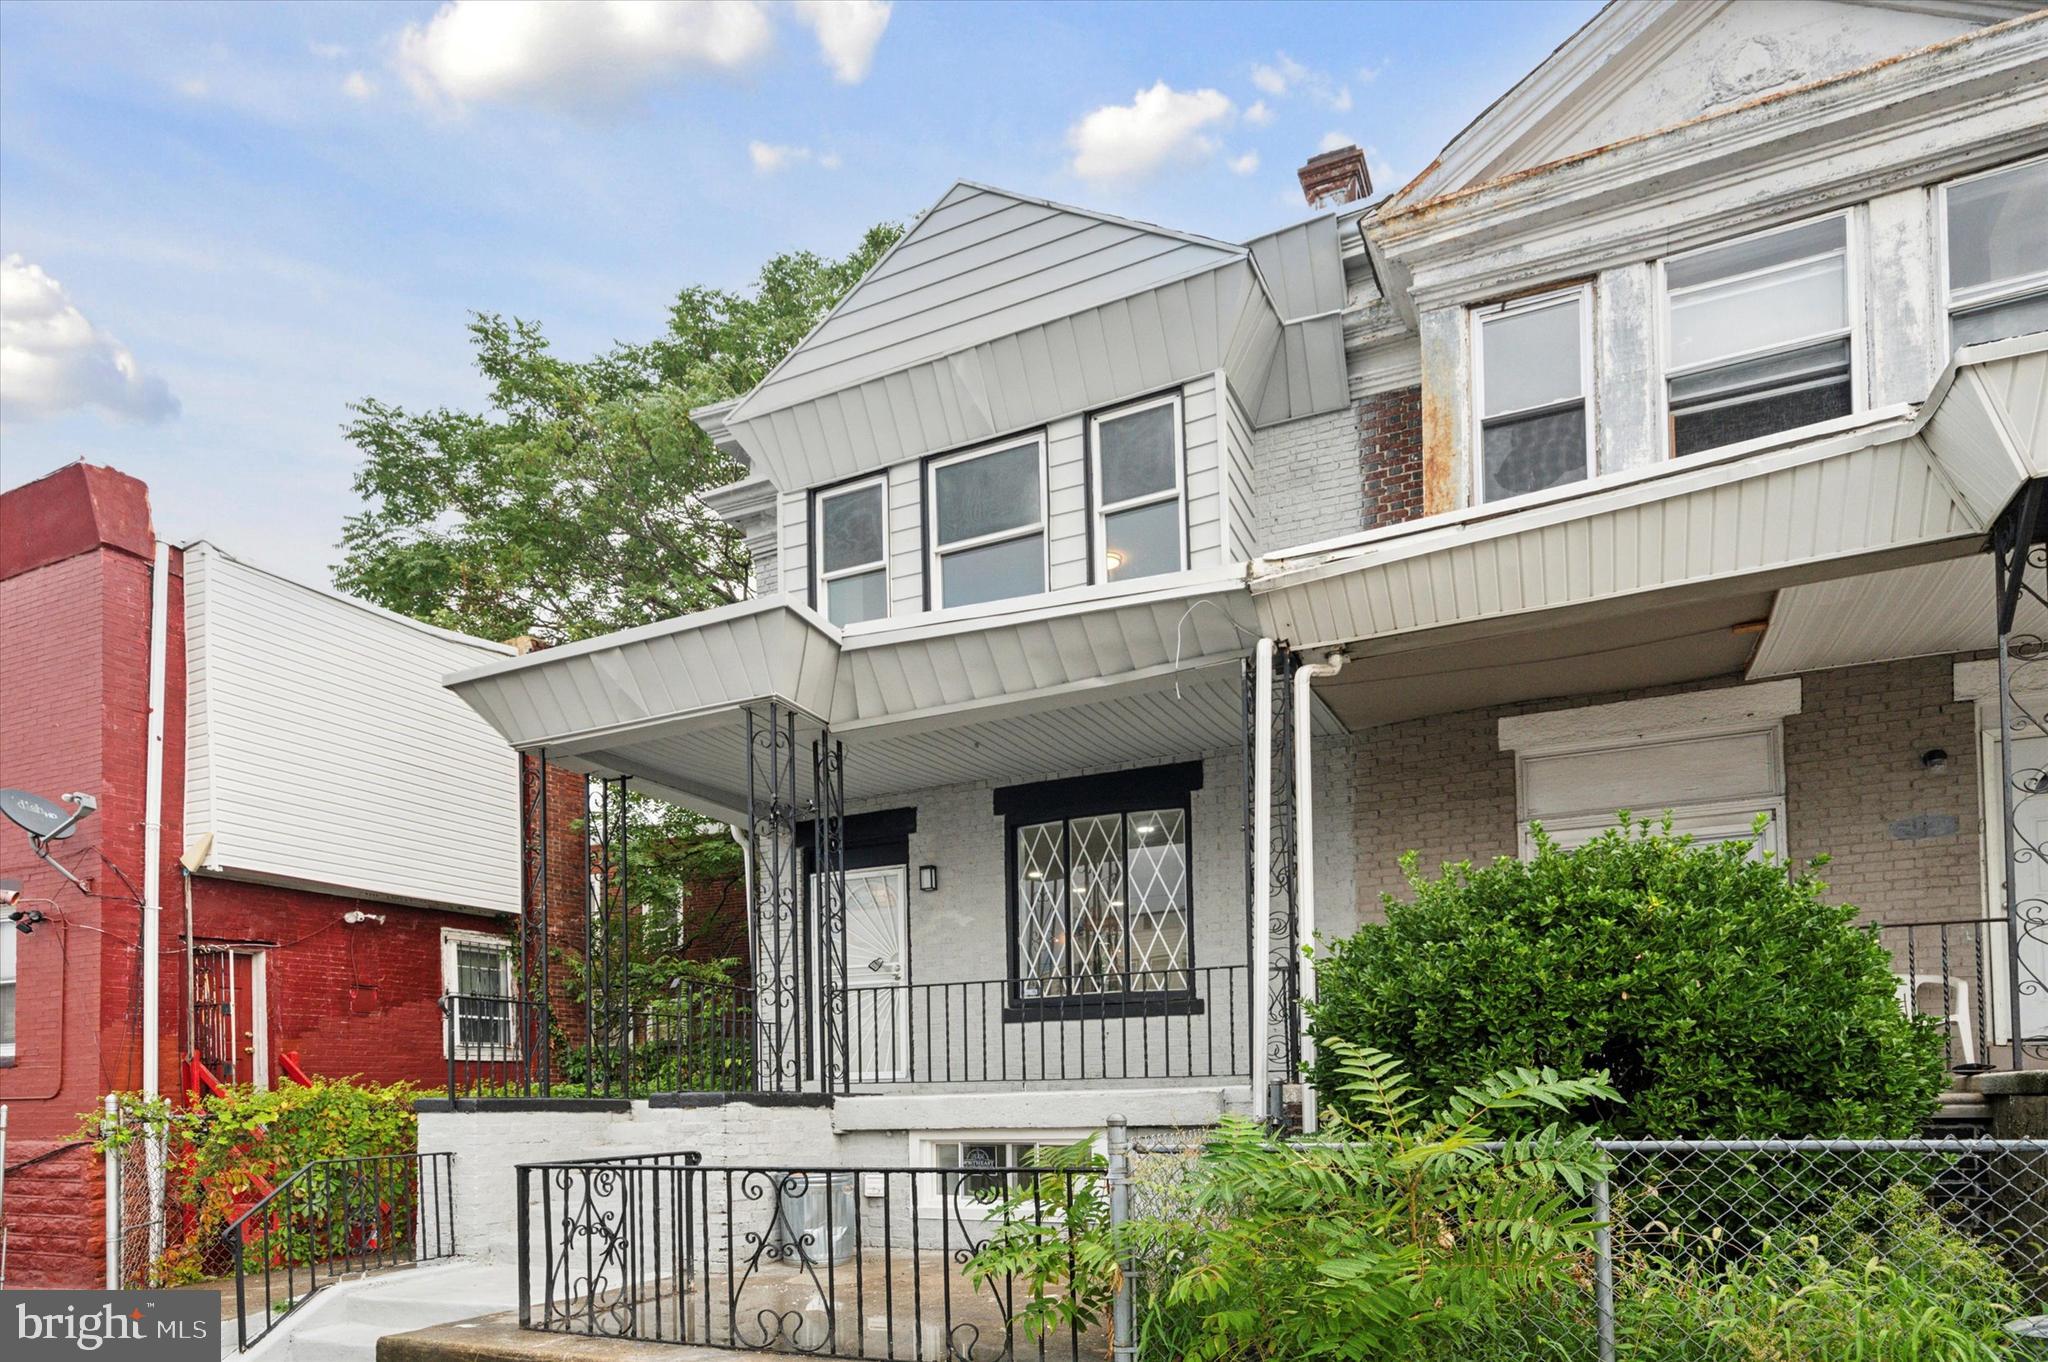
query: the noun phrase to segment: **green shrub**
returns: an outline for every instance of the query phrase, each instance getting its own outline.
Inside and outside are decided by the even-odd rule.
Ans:
[[[1603,1081],[1523,1070],[1497,1073],[1427,1110],[1391,1057],[1335,1041],[1332,1063],[1353,1118],[1337,1117],[1315,1144],[1288,1145],[1248,1118],[1224,1117],[1189,1170],[1186,1197],[1112,1232],[1093,1184],[1053,1179],[1021,1189],[997,1214],[998,1226],[967,1267],[980,1286],[1012,1274],[1031,1299],[1019,1318],[1041,1332],[1101,1317],[1120,1261],[1128,1257],[1146,1266],[1138,1298],[1140,1355],[1150,1358],[1374,1359],[1415,1356],[1418,1349],[1576,1278],[1595,1232],[1584,1192],[1605,1166],[1588,1133],[1551,1124],[1491,1147],[1504,1116],[1553,1115],[1591,1098],[1613,1096]]]
[[[1608,1074],[1622,1101],[1590,1104],[1578,1113],[1618,1136],[1911,1136],[1919,1133],[1943,1086],[1943,1038],[1934,1018],[1907,1018],[1897,1005],[1891,959],[1872,929],[1856,927],[1854,907],[1828,905],[1813,866],[1792,873],[1781,860],[1750,857],[1750,843],[1700,845],[1622,815],[1621,824],[1578,850],[1560,850],[1538,828],[1534,859],[1446,866],[1438,879],[1424,878],[1405,857],[1411,900],[1386,899],[1386,920],[1330,945],[1316,965],[1320,996],[1312,1022],[1323,1046],[1345,1039],[1398,1055],[1434,1100],[1505,1065]],[[1335,1092],[1336,1064],[1325,1057],[1315,1069],[1320,1089]]]

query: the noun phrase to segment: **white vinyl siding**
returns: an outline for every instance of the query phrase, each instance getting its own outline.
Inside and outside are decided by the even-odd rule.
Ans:
[[[1213,372],[1187,384],[1183,392],[1184,486],[1188,565],[1195,567],[1219,566],[1225,559],[1226,527],[1225,481],[1223,471],[1223,424],[1218,418],[1219,387]]]
[[[185,838],[214,834],[211,869],[233,876],[411,902],[508,912],[519,910],[518,783],[516,757],[496,731],[441,683],[448,674],[510,656],[508,648],[438,630],[266,573],[199,543],[185,555],[188,691]]]
[[[2048,329],[2048,158],[2038,158],[1956,181],[1942,188],[1943,234],[1948,322],[1952,347]]]
[[[1088,470],[1083,419],[1077,415],[1050,422],[1048,429],[1048,525],[1049,588],[1055,590],[1086,585],[1096,579],[1090,560],[1090,540],[1088,513]]]
[[[1254,489],[1256,485],[1256,441],[1251,417],[1228,382],[1219,373],[1214,384],[1223,397],[1222,448],[1222,483],[1225,499],[1225,561],[1246,561],[1261,551],[1258,541],[1258,511]],[[1355,458],[1350,462],[1354,481],[1358,472]]]
[[[923,609],[924,572],[922,542],[922,508],[919,469],[915,462],[897,464],[887,470],[889,494],[891,613],[898,616],[913,614]]]

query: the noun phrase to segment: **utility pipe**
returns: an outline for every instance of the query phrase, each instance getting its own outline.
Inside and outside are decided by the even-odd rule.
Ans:
[[[1299,940],[1294,943],[1297,950],[1313,943],[1316,929],[1315,866],[1312,747],[1313,720],[1311,683],[1316,679],[1335,676],[1347,662],[1344,654],[1332,652],[1322,663],[1299,665],[1293,675],[1293,768],[1297,858],[1296,871]],[[1316,1098],[1309,1072],[1316,1056],[1309,1020],[1310,1007],[1318,995],[1313,961],[1300,963],[1301,994],[1300,1033],[1303,1133],[1314,1133],[1319,1125]]]
[[[141,947],[143,957],[142,1092],[151,1098],[161,1093],[159,1045],[160,963],[159,956],[161,841],[164,796],[164,751],[167,666],[167,629],[170,544],[157,542],[152,575],[147,718]]]
[[[1270,943],[1271,908],[1272,696],[1275,644],[1271,638],[1259,638],[1255,651],[1251,878],[1251,956],[1247,963],[1251,988],[1251,1106],[1254,1119],[1267,1118],[1268,1049],[1266,1032],[1270,1010],[1270,967],[1266,958]]]

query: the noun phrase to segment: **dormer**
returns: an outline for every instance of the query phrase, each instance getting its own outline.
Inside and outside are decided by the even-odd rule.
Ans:
[[[776,492],[776,587],[844,626],[929,611],[985,609],[1002,600],[1123,585],[1145,577],[1215,569],[1254,554],[1252,430],[1347,405],[1341,320],[1345,282],[1335,217],[1325,215],[1241,245],[960,182],[924,213],[848,295],[746,396],[692,414],[724,451]],[[752,511],[753,498],[724,490],[714,495]]]

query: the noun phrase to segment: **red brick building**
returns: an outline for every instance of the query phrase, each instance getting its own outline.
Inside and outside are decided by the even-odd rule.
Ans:
[[[435,629],[264,573],[204,543],[167,550],[162,799],[157,874],[157,1049],[144,1054],[146,840],[153,574],[158,551],[145,486],[118,471],[79,463],[0,495],[0,786],[43,796],[91,793],[99,807],[50,850],[82,888],[36,857],[20,828],[0,822],[0,879],[21,882],[19,908],[47,917],[0,948],[0,1101],[8,1108],[5,1197],[9,1286],[91,1286],[105,1279],[103,1163],[72,1134],[105,1093],[143,1088],[150,1063],[162,1092],[179,1091],[181,1057],[195,1045],[224,1079],[275,1085],[289,1055],[309,1074],[435,1084],[447,1072],[440,999],[462,971],[511,974],[506,941],[521,904],[518,759],[438,683],[442,675],[510,650]],[[558,941],[580,942],[580,777],[557,774],[551,784],[551,899]],[[208,845],[190,886],[197,1010],[187,1004],[182,854]]]

